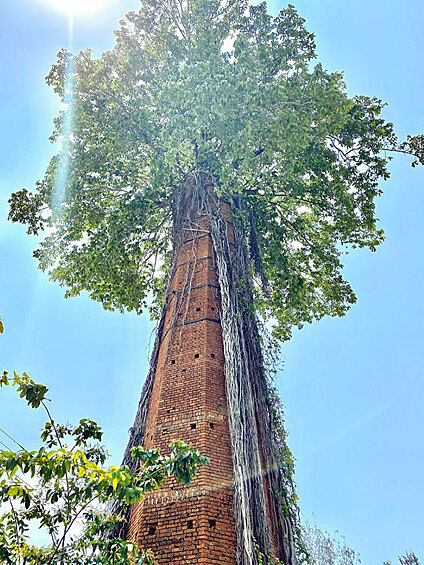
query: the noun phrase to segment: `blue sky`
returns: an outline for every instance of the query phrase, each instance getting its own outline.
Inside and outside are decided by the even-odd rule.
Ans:
[[[424,505],[423,466],[424,399],[423,320],[424,255],[423,250],[424,170],[411,169],[408,158],[400,156],[390,165],[392,176],[376,209],[388,239],[375,254],[359,250],[346,257],[345,274],[357,293],[358,302],[344,319],[327,319],[294,333],[293,340],[282,349],[284,366],[277,383],[285,404],[289,441],[297,461],[297,480],[303,517],[316,522],[321,527],[342,532],[349,544],[361,553],[364,565],[380,564],[411,548],[424,560]],[[70,422],[88,416],[102,424],[113,463],[119,463],[136,407],[147,364],[147,354],[153,328],[147,317],[107,312],[84,296],[65,302],[62,289],[47,280],[31,256],[37,241],[25,235],[24,227],[6,222],[9,193],[24,186],[30,189],[43,173],[53,149],[48,140],[59,104],[43,81],[59,49],[70,44],[67,17],[43,0],[16,0],[0,4],[0,38],[2,57],[0,64],[0,255],[1,259],[0,310],[7,331],[0,339],[0,369],[25,371],[50,387],[56,419]],[[384,116],[395,123],[399,135],[424,132],[423,47],[424,12],[420,0],[392,1],[299,0],[295,5],[317,38],[319,59],[329,70],[343,70],[350,94],[376,95],[389,103]],[[113,30],[125,11],[137,7],[137,0],[106,0],[102,9],[89,16],[74,19],[73,48],[93,47],[96,54],[113,45]],[[29,447],[35,446],[42,416],[27,409],[8,391],[0,391],[0,425]],[[269,4],[273,12],[285,5],[274,1]]]

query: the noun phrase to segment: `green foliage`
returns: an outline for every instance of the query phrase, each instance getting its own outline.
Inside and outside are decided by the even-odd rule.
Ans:
[[[414,552],[409,552],[409,551],[403,556],[399,556],[399,561],[400,565],[420,565],[420,563],[418,558]],[[383,565],[391,565],[391,562],[386,561]]]
[[[408,552],[403,556],[399,556],[399,561],[401,565],[419,565],[419,561],[417,556],[416,556],[414,552]]]
[[[309,554],[306,562],[312,565],[359,565],[361,561],[359,554],[353,549],[347,546],[344,537],[337,531],[332,535],[327,532],[322,530],[316,525],[313,526],[307,522],[302,529],[302,537]],[[418,558],[414,552],[406,552],[404,556],[399,556],[399,565],[420,565]],[[391,565],[391,562],[385,561],[382,565]]]
[[[383,231],[376,226],[374,199],[381,193],[378,181],[389,178],[387,150],[413,154],[415,163],[423,161],[423,137],[415,135],[399,145],[391,125],[380,116],[384,105],[379,99],[360,96],[348,98],[341,73],[330,73],[312,61],[316,57],[314,39],[291,4],[275,17],[268,15],[265,2],[252,7],[246,0],[193,0],[189,2],[142,0],[139,13],[130,12],[116,32],[116,46],[95,59],[89,49],[74,55],[62,49],[46,80],[65,104],[50,139],[62,145],[33,194],[24,189],[11,195],[9,219],[27,224],[29,234],[50,228],[35,255],[51,278],[67,288],[66,296],[74,296],[85,290],[106,308],[141,312],[151,291],[155,297],[154,311],[161,299],[172,242],[172,207],[175,191],[190,171],[203,170],[213,175],[219,195],[242,202],[247,215],[238,219],[247,239],[253,230],[257,235],[252,267],[260,270],[256,287],[256,307],[265,317],[275,320],[277,337],[287,340],[292,328],[327,315],[343,315],[355,300],[354,292],[341,275],[343,249],[367,247],[374,251],[383,239]]]
[[[35,383],[25,372],[21,377],[14,371],[14,378],[12,383],[20,394],[20,398],[24,398],[29,406],[33,408],[39,408],[40,404],[45,401],[46,397],[45,396],[49,389],[43,385]],[[9,385],[10,383],[8,376],[8,372],[4,370],[2,377],[0,377],[0,387]]]
[[[420,134],[422,135],[412,136],[408,135],[406,141],[400,144],[399,151],[410,155],[414,155],[415,159],[412,163],[412,167],[416,167],[420,164],[424,164],[424,134]]]
[[[207,463],[207,459],[180,441],[170,443],[170,455],[162,455],[159,449],[146,450],[140,446],[132,449],[132,457],[140,462],[140,471],[134,473],[126,466],[105,468],[106,452],[98,442],[102,440],[102,430],[94,421],[82,418],[77,426],[61,425],[54,421],[47,407],[47,386],[35,383],[25,372],[21,377],[15,372],[13,382],[9,379],[6,371],[0,378],[0,387],[13,385],[31,408],[44,407],[49,418],[41,432],[42,446],[37,450],[28,450],[19,444],[19,451],[8,449],[0,451],[0,504],[11,508],[0,516],[0,561],[6,564],[38,565],[59,563],[77,565],[108,564],[123,565],[138,564],[153,565],[155,561],[151,552],[141,550],[134,544],[122,539],[107,536],[123,518],[110,513],[111,503],[116,502],[127,505],[140,501],[146,493],[162,487],[168,477],[173,476],[181,483],[188,484],[195,475],[199,466]],[[30,544],[29,530],[31,523],[43,531],[50,542],[40,548]]]
[[[271,565],[284,565],[282,561],[277,558],[272,557],[264,555],[259,549],[258,545],[255,543],[256,550],[258,551],[258,565],[266,565],[264,564]]]

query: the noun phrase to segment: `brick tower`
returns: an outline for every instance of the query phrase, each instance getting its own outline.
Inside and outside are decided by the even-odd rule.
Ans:
[[[202,468],[194,481],[188,486],[182,486],[171,480],[165,488],[150,494],[141,502],[132,507],[126,539],[152,549],[159,564],[235,564],[237,547],[233,501],[233,468],[226,400],[222,335],[220,319],[220,297],[209,220],[195,204],[190,205],[190,195],[186,194],[187,204],[177,238],[173,273],[165,303],[166,312],[159,345],[144,433],[144,448],[160,447],[167,454],[170,441],[180,439],[192,443],[194,448],[210,458],[210,463]],[[230,244],[234,241],[231,213],[228,204],[221,204],[220,213],[227,223],[227,231]]]

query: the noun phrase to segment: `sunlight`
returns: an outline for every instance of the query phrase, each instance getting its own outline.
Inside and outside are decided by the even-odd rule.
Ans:
[[[94,12],[99,9],[105,4],[105,0],[46,0],[48,4],[57,9],[66,13],[70,16],[85,15]]]
[[[62,122],[62,149],[59,155],[58,167],[53,192],[53,212],[59,215],[63,213],[63,207],[66,202],[66,189],[68,181],[71,163],[70,151],[72,144],[73,96],[73,78],[72,73],[73,63],[71,59],[67,65],[65,79],[65,99],[64,112]]]

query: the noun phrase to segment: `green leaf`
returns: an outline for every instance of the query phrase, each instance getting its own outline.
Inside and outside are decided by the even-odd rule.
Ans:
[[[12,496],[12,497],[17,495],[20,491],[20,487],[17,485],[13,485],[15,486],[10,487],[8,491],[8,496]]]
[[[2,375],[0,377],[0,389],[3,385],[7,386],[9,385],[8,372],[6,371],[4,371]]]

